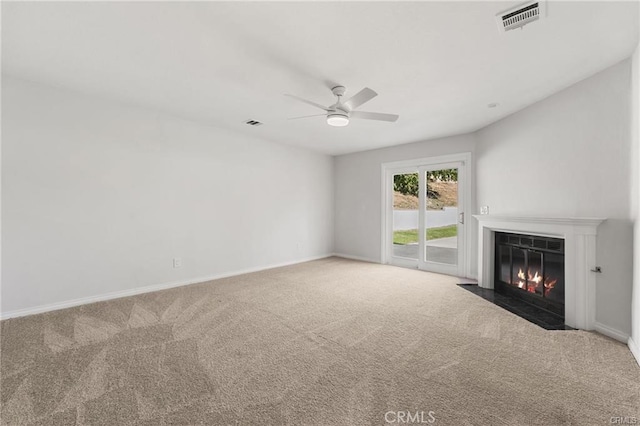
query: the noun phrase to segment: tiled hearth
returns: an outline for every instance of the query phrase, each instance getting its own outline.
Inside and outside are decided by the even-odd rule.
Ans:
[[[547,330],[571,330],[574,328],[565,325],[564,318],[518,299],[497,293],[492,289],[488,289],[480,287],[476,284],[459,284],[460,287],[473,293],[492,303],[521,317]]]

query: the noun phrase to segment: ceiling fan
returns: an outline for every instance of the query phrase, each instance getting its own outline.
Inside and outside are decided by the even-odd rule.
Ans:
[[[331,89],[333,94],[337,97],[337,101],[333,104],[327,107],[317,103],[299,97],[294,95],[287,94],[287,96],[300,101],[324,110],[325,114],[318,114],[309,116],[297,117],[290,119],[297,119],[321,116],[326,116],[327,123],[332,126],[345,126],[349,124],[350,118],[356,118],[382,121],[395,122],[400,116],[392,114],[358,111],[354,110],[378,95],[376,92],[368,88],[363,89],[345,102],[342,102],[342,98],[346,91],[345,86],[336,86]]]

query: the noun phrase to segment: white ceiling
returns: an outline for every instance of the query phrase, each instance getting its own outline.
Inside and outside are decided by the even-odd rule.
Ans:
[[[638,2],[548,2],[546,19],[505,34],[499,34],[494,15],[520,2],[324,2],[278,3],[274,2],[52,3],[2,3],[2,73],[125,101],[277,142],[309,148],[335,155],[474,131],[624,59],[631,55],[638,39]],[[358,109],[400,114],[397,123],[354,120],[345,128],[330,128],[322,117],[291,121],[286,118],[323,112],[282,95],[288,92],[329,106],[334,100],[329,88],[338,83],[347,86],[346,99],[367,85],[380,95]],[[255,128],[242,123],[251,118],[266,124]],[[500,103],[496,109],[486,108],[492,102]]]

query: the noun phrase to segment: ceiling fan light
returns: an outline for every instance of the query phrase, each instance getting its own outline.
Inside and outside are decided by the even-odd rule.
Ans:
[[[329,114],[327,117],[327,124],[337,127],[341,127],[345,126],[349,124],[349,118],[347,115],[341,114]]]

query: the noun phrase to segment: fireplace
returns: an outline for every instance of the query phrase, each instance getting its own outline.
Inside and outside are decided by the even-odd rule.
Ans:
[[[506,296],[513,297],[557,315],[564,321],[565,287],[564,239],[503,232],[495,232],[495,261],[494,288],[496,292]]]
[[[495,274],[500,272],[495,270],[495,234],[503,232],[557,238],[563,240],[564,256],[564,316],[566,325],[578,329],[591,330],[595,328],[595,304],[596,283],[599,270],[596,259],[596,237],[598,227],[606,218],[544,217],[490,215],[473,215],[478,224],[478,286],[483,289],[494,289],[496,281]]]

